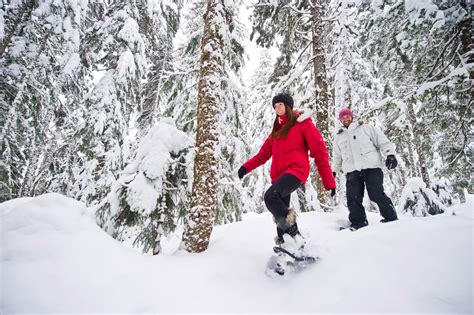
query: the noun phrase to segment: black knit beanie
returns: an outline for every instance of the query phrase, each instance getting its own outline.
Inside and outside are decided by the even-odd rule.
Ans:
[[[287,105],[292,109],[293,109],[294,101],[291,95],[287,93],[280,93],[273,97],[272,102],[272,107],[274,107],[276,103],[282,102],[283,103]]]

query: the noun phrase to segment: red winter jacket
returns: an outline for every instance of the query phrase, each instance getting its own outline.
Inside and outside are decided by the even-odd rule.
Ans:
[[[297,122],[289,131],[286,138],[275,138],[271,141],[271,134],[266,140],[258,153],[243,165],[246,169],[248,173],[262,165],[272,157],[270,175],[273,184],[284,173],[294,175],[304,184],[309,176],[310,168],[308,152],[311,157],[315,159],[315,163],[325,189],[337,188],[328,159],[328,152],[324,140],[309,116],[308,112],[305,112],[298,117]]]

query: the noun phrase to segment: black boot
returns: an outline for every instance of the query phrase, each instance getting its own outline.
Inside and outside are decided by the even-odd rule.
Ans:
[[[383,218],[383,219],[380,220],[381,223],[386,223],[398,220],[398,218],[393,219],[391,220]]]
[[[280,245],[284,243],[283,234],[284,234],[283,230],[281,230],[277,225],[277,236],[275,238],[275,243],[276,245]]]
[[[300,234],[296,221],[296,214],[294,210],[290,209],[286,217],[280,218],[275,220],[277,227],[277,237],[275,237],[275,242],[278,246],[284,243],[284,239],[283,236],[284,234],[288,234],[293,238]]]
[[[368,225],[368,221],[366,220],[364,221],[356,224],[352,223],[349,228],[352,230],[357,230],[364,227]]]

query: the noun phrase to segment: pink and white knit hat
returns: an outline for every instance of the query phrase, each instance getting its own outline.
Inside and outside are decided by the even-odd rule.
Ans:
[[[339,120],[341,120],[343,116],[348,115],[352,117],[353,117],[353,112],[348,108],[342,108],[339,113]]]

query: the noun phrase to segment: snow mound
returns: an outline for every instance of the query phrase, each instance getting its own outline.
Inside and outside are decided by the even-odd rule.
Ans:
[[[22,198],[0,204],[1,240],[0,264],[1,276],[0,313],[161,313],[165,312],[220,313],[242,312],[261,313],[326,313],[330,312],[371,313],[473,313],[472,273],[473,197],[450,213],[424,217],[401,215],[399,221],[385,224],[380,223],[378,214],[368,213],[369,226],[356,232],[337,230],[338,223],[348,215],[344,210],[331,213],[314,212],[300,214],[298,218],[300,229],[308,241],[308,251],[321,257],[319,262],[301,273],[281,278],[268,278],[263,271],[272,251],[275,227],[269,214],[248,215],[244,221],[214,228],[209,249],[202,254],[191,254],[181,251],[171,256],[146,256],[130,249],[113,239],[95,224],[93,213],[81,203],[57,194],[47,194],[33,198]]]

